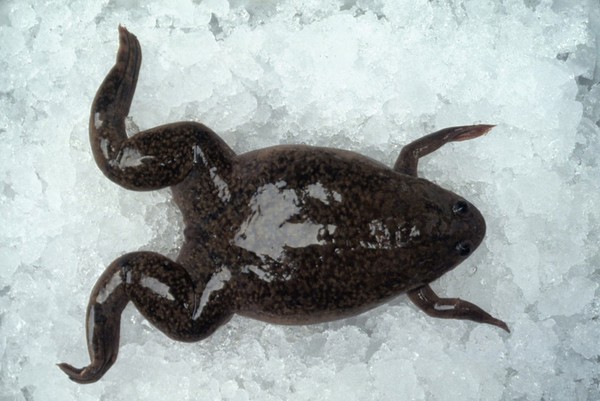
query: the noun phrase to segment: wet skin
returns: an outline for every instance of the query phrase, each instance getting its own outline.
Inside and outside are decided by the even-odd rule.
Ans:
[[[278,146],[236,155],[220,137],[204,125],[190,121],[164,125],[127,137],[124,124],[133,98],[141,62],[141,49],[136,36],[119,26],[120,42],[116,63],[100,87],[91,108],[90,140],[96,164],[108,178],[127,189],[146,191],[169,187],[185,221],[185,241],[176,262],[154,252],[134,252],[122,256],[109,265],[92,290],[86,316],[87,341],[91,364],[79,369],[65,363],[58,365],[74,382],[89,383],[99,380],[114,363],[118,353],[121,312],[130,301],[155,326],[172,339],[193,343],[209,336],[236,314],[278,324],[311,324],[354,316],[406,292],[412,302],[430,316],[468,320],[491,324],[508,331],[507,325],[473,304],[457,298],[439,298],[427,285],[465,260],[484,239],[485,223],[479,211],[465,199],[417,176],[417,160],[449,142],[472,139],[488,132],[494,126],[482,125],[446,128],[405,145],[392,169],[363,155],[336,149],[295,145]]]

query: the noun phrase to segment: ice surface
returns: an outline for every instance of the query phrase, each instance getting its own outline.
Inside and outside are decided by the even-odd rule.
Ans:
[[[600,400],[600,290],[600,198],[600,7],[597,0],[445,0],[342,0],[278,1],[270,0],[150,1],[120,0],[52,2],[4,0],[0,6],[0,264],[0,400],[129,400],[133,399],[280,400]],[[140,37],[145,58],[131,115],[139,129],[179,120],[200,120],[220,133],[238,153],[280,143],[306,143],[352,149],[392,165],[402,144],[441,127],[482,122],[498,125],[487,137],[447,146],[421,162],[420,174],[469,198],[486,216],[488,232],[484,245],[465,263],[433,284],[437,292],[473,301],[509,323],[511,334],[470,322],[435,320],[424,315],[402,297],[371,312],[343,321],[304,327],[275,326],[237,317],[207,340],[193,345],[173,342],[151,327],[131,306],[124,310],[119,360],[100,382],[84,387],[71,382],[53,365],[64,360],[79,366],[87,364],[83,320],[89,291],[106,265],[125,252],[148,248],[174,258],[181,241],[182,222],[168,191],[137,193],[124,190],[104,178],[92,160],[87,137],[88,111],[96,89],[114,60],[119,22]]]

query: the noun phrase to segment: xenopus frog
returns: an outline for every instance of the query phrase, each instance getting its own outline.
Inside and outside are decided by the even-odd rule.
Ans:
[[[93,102],[90,119],[90,141],[96,164],[109,179],[130,190],[153,190],[169,186],[185,220],[185,241],[176,262],[154,252],[133,252],[120,257],[107,267],[92,290],[86,316],[87,342],[91,363],[80,370],[64,363],[58,366],[74,381],[85,384],[99,380],[114,363],[118,354],[121,313],[130,300],[155,327],[174,340],[193,342],[206,338],[236,314],[278,324],[308,324],[328,321],[359,314],[406,292],[413,303],[433,317],[465,319],[494,325],[508,331],[507,325],[473,304],[456,298],[439,298],[427,285],[462,262],[480,245],[485,233],[485,222],[479,211],[463,198],[417,176],[417,160],[449,142],[467,140],[484,134],[494,126],[482,125],[447,128],[414,141],[403,148],[393,169],[362,155],[343,150],[305,146],[277,146],[236,155],[220,137],[204,125],[194,122],[180,122],[149,129],[127,138],[125,123],[133,97],[141,63],[141,49],[136,36],[119,26],[120,43],[116,63],[102,83]]]

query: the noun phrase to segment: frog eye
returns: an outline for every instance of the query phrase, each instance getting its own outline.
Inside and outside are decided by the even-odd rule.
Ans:
[[[471,242],[469,241],[462,241],[457,244],[455,248],[459,255],[462,256],[468,256],[471,252],[471,247],[472,249]]]
[[[452,210],[454,214],[458,216],[462,216],[466,214],[468,212],[469,208],[467,203],[463,200],[459,200],[453,205]]]

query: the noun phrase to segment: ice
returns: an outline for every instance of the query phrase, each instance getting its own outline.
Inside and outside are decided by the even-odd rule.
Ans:
[[[538,303],[538,309],[542,317],[556,316],[561,315],[570,316],[581,312],[585,307],[593,302],[596,291],[598,287],[598,283],[584,277],[578,276],[573,277],[567,277],[567,279],[558,285],[552,287],[545,291]]]
[[[571,333],[571,346],[573,350],[588,360],[592,360],[592,358],[597,357],[600,353],[600,351],[595,344],[588,342],[584,339],[595,337],[597,338],[600,333],[600,326],[594,322],[585,322],[576,325]]]
[[[50,2],[6,0],[0,3],[0,287],[0,400],[195,399],[220,400],[600,400],[599,294],[600,192],[600,6],[596,0],[459,0],[439,1],[417,0],[205,0],[151,1]],[[447,146],[420,162],[420,175],[465,196],[482,210],[487,222],[487,239],[468,261],[432,285],[439,294],[467,299],[507,321],[511,334],[471,322],[429,318],[403,296],[363,315],[326,324],[294,327],[275,326],[238,317],[197,345],[178,343],[165,337],[129,306],[123,314],[120,355],[112,369],[97,384],[82,386],[70,382],[54,364],[65,361],[81,367],[88,362],[84,322],[86,301],[98,276],[111,261],[128,251],[152,250],[175,258],[182,241],[182,221],[168,191],[137,193],[124,190],[107,180],[94,164],[88,142],[89,109],[97,87],[114,61],[120,22],[139,37],[145,56],[131,113],[131,126],[146,129],[166,122],[199,120],[218,132],[238,153],[282,143],[302,143],[354,150],[391,165],[403,144],[437,129],[458,124],[489,123],[498,126],[484,137]]]

